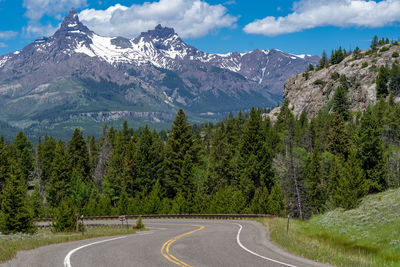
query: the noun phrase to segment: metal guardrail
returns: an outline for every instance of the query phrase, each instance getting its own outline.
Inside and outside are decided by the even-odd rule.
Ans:
[[[232,219],[255,218],[272,218],[276,217],[275,215],[261,214],[151,214],[149,215],[123,215],[128,219],[136,219],[140,217],[144,219],[159,218],[176,218],[189,219],[193,218],[202,219]],[[115,220],[120,218],[120,216],[86,216],[82,218],[85,220]],[[33,221],[40,222],[46,222],[53,221],[55,218],[37,218]]]

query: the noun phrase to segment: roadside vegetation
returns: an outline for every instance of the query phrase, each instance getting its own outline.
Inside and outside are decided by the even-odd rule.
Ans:
[[[127,228],[124,226],[105,226],[103,227],[86,227],[83,235],[81,232],[60,232],[56,233],[50,229],[40,229],[34,234],[27,234],[19,233],[7,235],[0,235],[0,263],[5,262],[14,258],[18,251],[34,249],[43,246],[60,243],[80,240],[99,237],[133,234],[136,232],[132,227]]]
[[[290,220],[289,235],[286,234],[287,219],[280,218],[272,219],[263,219],[262,223],[270,230],[270,238],[286,249],[294,253],[317,261],[329,263],[340,266],[400,266],[400,219],[400,190],[396,189],[382,193],[366,196],[358,207],[350,210],[337,209],[315,217],[308,221]]]

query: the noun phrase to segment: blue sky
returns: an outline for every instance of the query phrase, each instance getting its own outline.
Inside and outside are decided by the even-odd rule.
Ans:
[[[160,0],[154,1],[110,0],[0,0],[0,55],[21,49],[35,39],[52,34],[72,7],[76,7],[82,21],[100,35],[134,37],[143,31],[153,28],[158,23],[175,28],[179,35],[188,43],[204,51],[214,53],[223,53],[233,51],[245,52],[250,50],[275,48],[295,54],[320,54],[324,48],[329,52],[340,45],[347,49],[356,47],[367,48],[374,35],[396,39],[400,36],[400,0],[365,1],[361,0],[301,0],[297,1],[283,0]]]

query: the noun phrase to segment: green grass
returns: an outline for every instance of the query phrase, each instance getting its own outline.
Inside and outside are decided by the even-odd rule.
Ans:
[[[66,233],[54,233],[48,229],[38,230],[37,234],[30,235],[26,234],[4,235],[0,235],[0,263],[8,261],[15,257],[18,251],[34,249],[43,246],[66,242],[86,239],[107,236],[134,234],[136,231],[131,228],[103,226],[105,227],[96,227],[94,228],[90,227],[86,229],[84,234],[72,232]]]
[[[286,234],[286,227],[287,219],[279,218],[262,220],[263,224],[270,230],[271,239],[286,249],[294,253],[317,261],[329,263],[340,266],[400,266],[400,190],[397,189],[378,194],[367,196],[356,209],[346,211],[339,209],[314,217],[308,221],[290,220],[289,235]]]

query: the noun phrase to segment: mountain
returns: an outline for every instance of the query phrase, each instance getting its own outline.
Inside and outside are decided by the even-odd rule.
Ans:
[[[363,110],[377,102],[376,83],[376,78],[379,72],[379,67],[384,66],[390,69],[393,63],[398,64],[398,56],[400,53],[400,47],[398,43],[381,45],[375,53],[369,49],[360,51],[359,56],[351,55],[344,58],[341,62],[319,70],[309,71],[290,77],[286,82],[284,86],[284,99],[289,102],[289,106],[295,116],[299,116],[304,110],[309,118],[317,115],[320,110],[325,109],[329,112],[332,104],[332,100],[337,88],[345,81],[348,87],[347,94],[350,104],[351,111]],[[269,115],[274,121],[281,110],[279,107],[272,110]],[[400,104],[400,97],[399,92],[394,92],[394,102]]]
[[[188,45],[171,29],[159,25],[153,30],[141,33],[138,37],[131,39],[120,37],[104,37],[96,34],[80,22],[76,10],[72,9],[53,36],[37,40],[18,51],[0,57],[0,121],[5,122],[14,127],[24,129],[34,135],[50,132],[57,136],[70,133],[74,127],[80,127],[89,133],[93,133],[106,121],[117,124],[126,119],[133,126],[137,126],[145,122],[162,127],[170,122],[179,108],[183,108],[194,121],[218,118],[230,111],[235,111],[252,107],[270,107],[281,101],[283,83],[289,77],[306,69],[309,64],[317,64],[318,56],[288,54],[278,50],[257,50],[246,53],[208,54]]]

